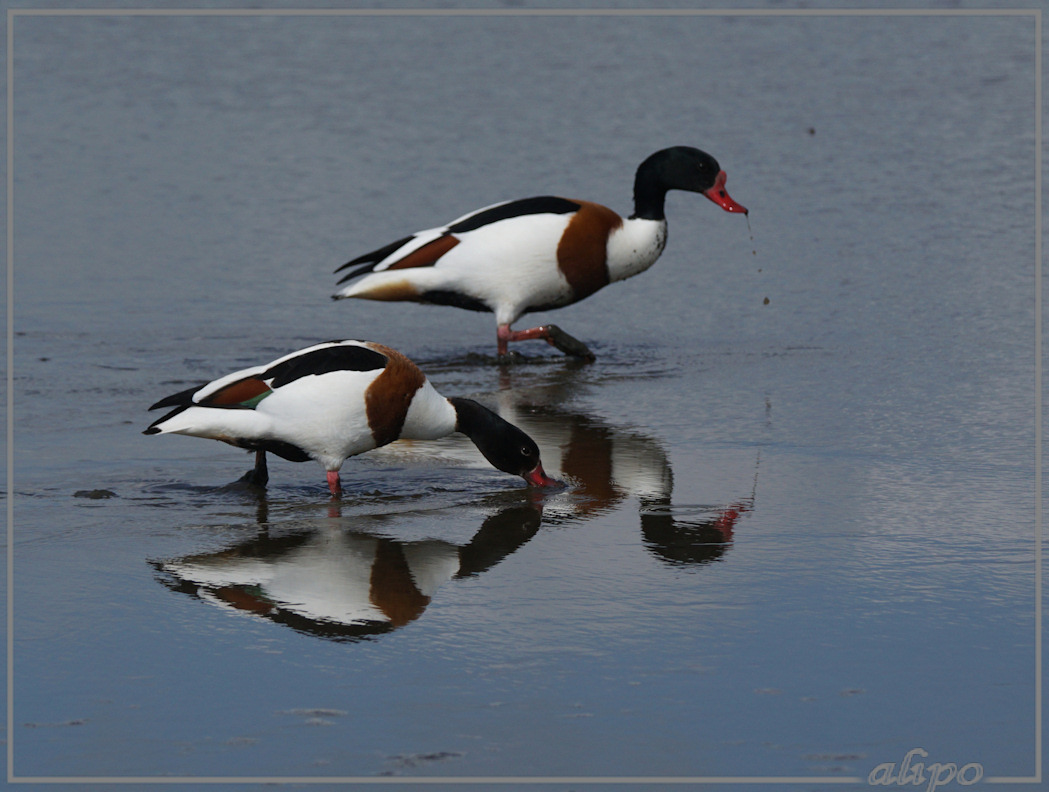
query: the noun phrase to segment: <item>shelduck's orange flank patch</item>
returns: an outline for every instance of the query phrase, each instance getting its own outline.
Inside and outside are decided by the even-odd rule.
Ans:
[[[561,472],[575,483],[574,492],[578,492],[585,513],[598,513],[608,509],[624,497],[624,492],[615,483],[613,463],[614,444],[610,433],[606,431],[586,431],[574,428],[561,463]]]
[[[425,381],[425,377],[412,361],[400,353],[384,345],[369,343],[369,347],[386,356],[388,360],[386,367],[367,388],[365,394],[365,403],[367,420],[377,446],[382,446],[398,439],[413,397]]]
[[[201,402],[204,406],[231,406],[245,403],[257,398],[268,394],[271,390],[264,381],[254,378],[247,378],[232,383],[207,397]]]
[[[607,242],[611,233],[623,224],[622,218],[612,210],[599,204],[579,201],[580,207],[569,222],[558,245],[557,252],[558,267],[572,288],[574,300],[579,300],[595,292],[609,283],[609,276],[607,268]]]
[[[218,599],[240,610],[264,616],[271,613],[276,609],[272,601],[253,594],[248,591],[237,586],[225,586],[209,592]]]
[[[458,244],[459,240],[451,235],[444,235],[414,251],[391,265],[386,269],[390,270],[432,266],[446,253]]]
[[[369,584],[369,596],[371,603],[381,610],[395,627],[400,627],[418,618],[430,602],[430,598],[419,591],[400,545],[387,539],[380,539],[376,548]]]

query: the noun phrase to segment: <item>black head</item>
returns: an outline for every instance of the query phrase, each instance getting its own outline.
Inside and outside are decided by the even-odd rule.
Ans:
[[[724,187],[726,176],[715,158],[703,151],[690,146],[676,146],[658,151],[648,157],[637,169],[634,188],[635,216],[647,219],[664,219],[663,209],[666,191],[673,189],[701,193],[727,211],[746,213],[746,209],[729,197]]]
[[[455,407],[457,415],[457,431],[467,435],[485,457],[495,468],[511,474],[520,476],[533,486],[544,486],[559,485],[557,481],[547,476],[541,465],[539,447],[527,434],[475,401],[461,398],[450,398],[450,403]]]
[[[705,152],[693,147],[683,146],[676,146],[658,151],[649,156],[638,168],[639,175],[643,170],[651,172],[652,177],[662,182],[667,189],[677,189],[700,193],[712,187],[721,169],[716,159]]]

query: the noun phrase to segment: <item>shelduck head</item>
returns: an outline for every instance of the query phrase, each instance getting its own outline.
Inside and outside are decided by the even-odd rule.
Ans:
[[[729,196],[725,186],[727,176],[714,157],[703,151],[689,146],[675,146],[655,152],[642,162],[636,173],[634,190],[637,215],[644,217],[654,213],[657,218],[662,216],[663,200],[667,191],[672,189],[700,193],[728,212],[748,214],[748,210]]]
[[[486,459],[496,468],[507,473],[520,476],[530,485],[536,487],[563,487],[562,483],[547,475],[541,463],[539,448],[532,438],[523,431],[473,400],[454,397],[449,399],[456,411],[457,419],[456,430],[467,435]]]

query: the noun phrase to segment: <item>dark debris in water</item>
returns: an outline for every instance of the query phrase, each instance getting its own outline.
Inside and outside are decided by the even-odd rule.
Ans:
[[[110,498],[118,497],[115,493],[107,489],[95,489],[91,490],[79,490],[74,493],[74,497],[95,500],[109,499]]]
[[[23,725],[27,728],[49,728],[72,727],[85,725],[87,723],[87,719],[83,718],[77,718],[62,722],[50,723],[27,722]]]
[[[341,717],[347,715],[347,711],[329,708],[298,708],[290,710],[284,711],[283,714],[293,715],[304,718],[304,724],[308,726],[331,726],[335,724],[335,718]]]
[[[836,762],[859,761],[866,759],[868,756],[864,753],[827,753],[823,754],[807,754],[803,757],[808,761],[829,762]]]
[[[303,717],[313,718],[320,717],[328,718],[345,716],[349,713],[345,710],[330,708],[296,708],[284,711],[281,714],[288,714]]]
[[[388,776],[397,774],[397,770],[417,767],[425,764],[459,758],[463,756],[461,752],[441,750],[433,752],[397,755],[389,757],[389,762],[395,765],[396,769],[383,771],[381,775]]]

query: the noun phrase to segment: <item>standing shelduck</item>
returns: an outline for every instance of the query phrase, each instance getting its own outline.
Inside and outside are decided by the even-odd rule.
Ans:
[[[568,354],[593,360],[590,349],[552,324],[518,331],[510,327],[524,313],[557,308],[577,302],[613,282],[632,277],[651,267],[666,245],[667,225],[664,209],[666,192],[673,189],[701,193],[726,211],[747,214],[747,210],[729,196],[725,188],[726,174],[712,156],[695,148],[680,146],[656,151],[637,168],[634,185],[634,212],[627,220],[601,204],[549,196],[542,196],[495,204],[463,216],[445,226],[423,230],[347,262],[335,272],[352,267],[339,284],[365,276],[334,294],[332,299],[357,298],[385,301],[410,301],[494,312],[497,325],[497,347],[500,358],[508,354],[508,342],[541,338]]]
[[[317,344],[261,366],[245,369],[161,399],[149,409],[175,408],[144,430],[144,434],[175,433],[214,439],[257,452],[255,466],[242,480],[262,486],[267,482],[266,451],[296,463],[312,459],[325,466],[329,488],[336,498],[341,492],[339,470],[345,459],[403,438],[421,440],[437,439],[457,431],[467,435],[491,464],[499,470],[523,477],[532,486],[558,485],[542,468],[538,446],[528,435],[473,400],[441,397],[414,363],[397,351],[376,343],[346,340]]]

